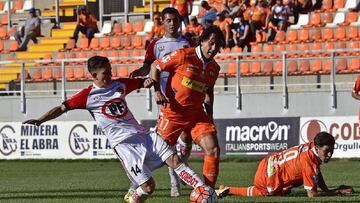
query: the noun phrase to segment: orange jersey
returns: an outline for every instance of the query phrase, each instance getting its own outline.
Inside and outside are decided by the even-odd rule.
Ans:
[[[265,159],[267,161],[266,168],[266,183],[262,184],[261,188],[266,188],[268,193],[273,194],[281,194],[286,191],[289,191],[291,188],[299,186],[303,184],[306,190],[317,190],[318,176],[320,172],[320,161],[316,154],[314,144],[312,141],[311,143],[303,144],[290,148],[284,151],[271,156]]]
[[[193,33],[197,36],[201,36],[199,35],[201,34],[203,30],[203,26],[202,25],[198,23],[197,25],[193,25],[191,24],[187,25],[184,31],[184,33],[188,32]]]
[[[164,35],[165,31],[164,26],[161,24],[162,25],[154,24],[152,27],[150,34],[151,38],[160,38]]]
[[[218,64],[213,60],[208,62],[204,62],[201,55],[200,47],[199,46],[195,48],[188,48],[180,49],[169,54],[160,59],[156,60],[155,63],[156,67],[161,71],[166,71],[170,73],[165,94],[169,100],[169,105],[162,109],[162,112],[177,112],[195,114],[199,111],[204,111],[202,105],[204,101],[206,92],[207,92],[208,88],[213,87],[218,76],[220,68]]]
[[[353,88],[353,92],[357,92],[355,93],[360,92],[360,75],[358,75],[356,79],[356,81]]]
[[[94,28],[97,29],[97,22],[95,16],[92,14],[84,15],[86,14],[80,14],[79,17],[79,24],[84,27],[90,28]]]
[[[252,21],[258,21],[264,24],[265,24],[266,18],[269,12],[270,12],[269,8],[264,7],[260,7],[256,6],[254,7],[250,7],[249,9],[250,13],[250,17]]]

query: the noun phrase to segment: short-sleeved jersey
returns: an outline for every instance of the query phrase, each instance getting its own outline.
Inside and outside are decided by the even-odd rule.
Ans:
[[[205,63],[201,54],[200,46],[193,48],[186,48],[177,50],[154,62],[157,68],[161,71],[166,71],[170,73],[169,84],[167,87],[165,96],[167,96],[170,104],[168,110],[180,112],[185,111],[196,113],[196,110],[203,109],[202,104],[205,98],[205,94],[210,86],[211,88],[215,83],[219,73],[220,67],[214,60]]]
[[[353,89],[353,92],[357,93],[360,92],[360,75],[357,76]]]
[[[197,36],[201,36],[199,35],[201,34],[203,30],[203,26],[202,25],[198,23],[198,24],[195,25],[191,24],[187,25],[184,31],[184,33],[188,32],[193,33]]]
[[[278,188],[272,188],[272,186],[277,186],[281,188],[291,188],[299,186],[303,184],[306,190],[317,190],[318,176],[320,172],[320,164],[321,162],[316,153],[313,141],[310,143],[302,144],[291,148],[271,156],[268,158],[267,173],[267,182],[268,192],[272,192]],[[274,181],[278,183],[272,182]]]
[[[189,5],[192,1],[193,0],[171,0],[171,4],[176,8],[181,16],[189,15],[188,7]]]
[[[148,130],[140,125],[129,110],[125,100],[125,96],[134,90],[139,88],[142,86],[141,79],[131,79],[123,78],[121,79],[112,81],[111,85],[106,88],[100,88],[93,84],[77,93],[63,103],[68,110],[79,109],[87,109],[94,118],[97,124],[103,131],[107,137],[112,147],[114,147],[125,139],[135,135],[144,134],[148,132]]]

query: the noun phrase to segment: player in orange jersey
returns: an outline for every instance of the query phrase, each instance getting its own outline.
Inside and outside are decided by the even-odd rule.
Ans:
[[[259,164],[254,181],[254,186],[246,187],[223,187],[216,192],[221,197],[226,196],[227,192],[229,195],[248,196],[267,196],[278,195],[278,196],[290,194],[293,188],[303,185],[307,193],[308,197],[336,195],[347,194],[351,194],[353,191],[352,187],[343,185],[335,189],[329,190],[320,171],[320,165],[329,161],[333,153],[335,143],[335,139],[331,134],[324,132],[320,132],[315,137],[313,142],[299,145],[288,149],[276,154],[264,158]],[[319,187],[322,191],[317,191]]]
[[[213,108],[213,88],[220,70],[219,66],[213,59],[214,57],[225,44],[225,40],[224,36],[219,28],[215,26],[211,26],[204,30],[199,39],[199,45],[195,48],[189,48],[179,49],[155,61],[151,66],[150,76],[154,81],[155,99],[158,104],[162,104],[160,116],[157,126],[157,130],[163,137],[168,144],[175,145],[182,131],[191,136],[194,141],[201,146],[205,153],[204,162],[203,173],[206,184],[215,188],[219,167],[219,156],[220,150],[216,134],[216,128],[214,124],[212,116]],[[164,95],[160,89],[160,73],[167,70],[170,74]]]
[[[360,75],[358,75],[355,82],[352,93],[352,97],[355,99],[360,100]],[[359,124],[360,122],[360,109],[359,111]]]

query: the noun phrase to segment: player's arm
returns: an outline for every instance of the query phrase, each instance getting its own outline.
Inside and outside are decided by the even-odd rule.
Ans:
[[[209,87],[206,93],[204,103],[205,110],[207,114],[209,117],[209,118],[213,119],[213,110],[214,94],[214,86],[210,86],[212,87]]]
[[[153,81],[154,91],[154,97],[157,104],[166,104],[168,102],[166,98],[162,93],[160,87],[160,71],[157,67],[157,65],[156,63],[152,63],[150,73],[150,77]]]
[[[58,117],[67,111],[67,109],[65,105],[63,104],[60,105],[55,107],[50,110],[38,119],[32,119],[24,121],[23,124],[31,124],[36,125],[38,126],[47,121],[50,120],[54,119]]]
[[[352,97],[355,99],[360,100],[360,94],[358,92],[354,91],[352,91]]]
[[[131,78],[140,77],[138,76],[143,76],[143,77],[148,75],[150,71],[151,67],[151,64],[155,61],[154,48],[156,40],[153,40],[149,45],[149,46],[146,51],[145,58],[145,60],[142,67],[136,70],[135,70],[129,74],[129,77]]]
[[[329,190],[327,186],[321,173],[321,171],[318,176],[318,186],[321,190],[322,191],[311,190],[307,190],[307,193],[308,197],[325,196],[343,195],[348,194],[352,194],[353,192],[353,188],[350,186],[342,185],[337,188]]]

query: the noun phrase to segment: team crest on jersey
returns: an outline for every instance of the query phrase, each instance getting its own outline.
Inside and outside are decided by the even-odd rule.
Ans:
[[[159,52],[163,52],[165,49],[165,47],[163,46],[159,46],[158,49]]]
[[[120,118],[126,115],[128,110],[126,102],[122,99],[120,98],[116,98],[108,101],[103,105],[102,109],[102,113],[107,117],[111,119],[115,119]]]

